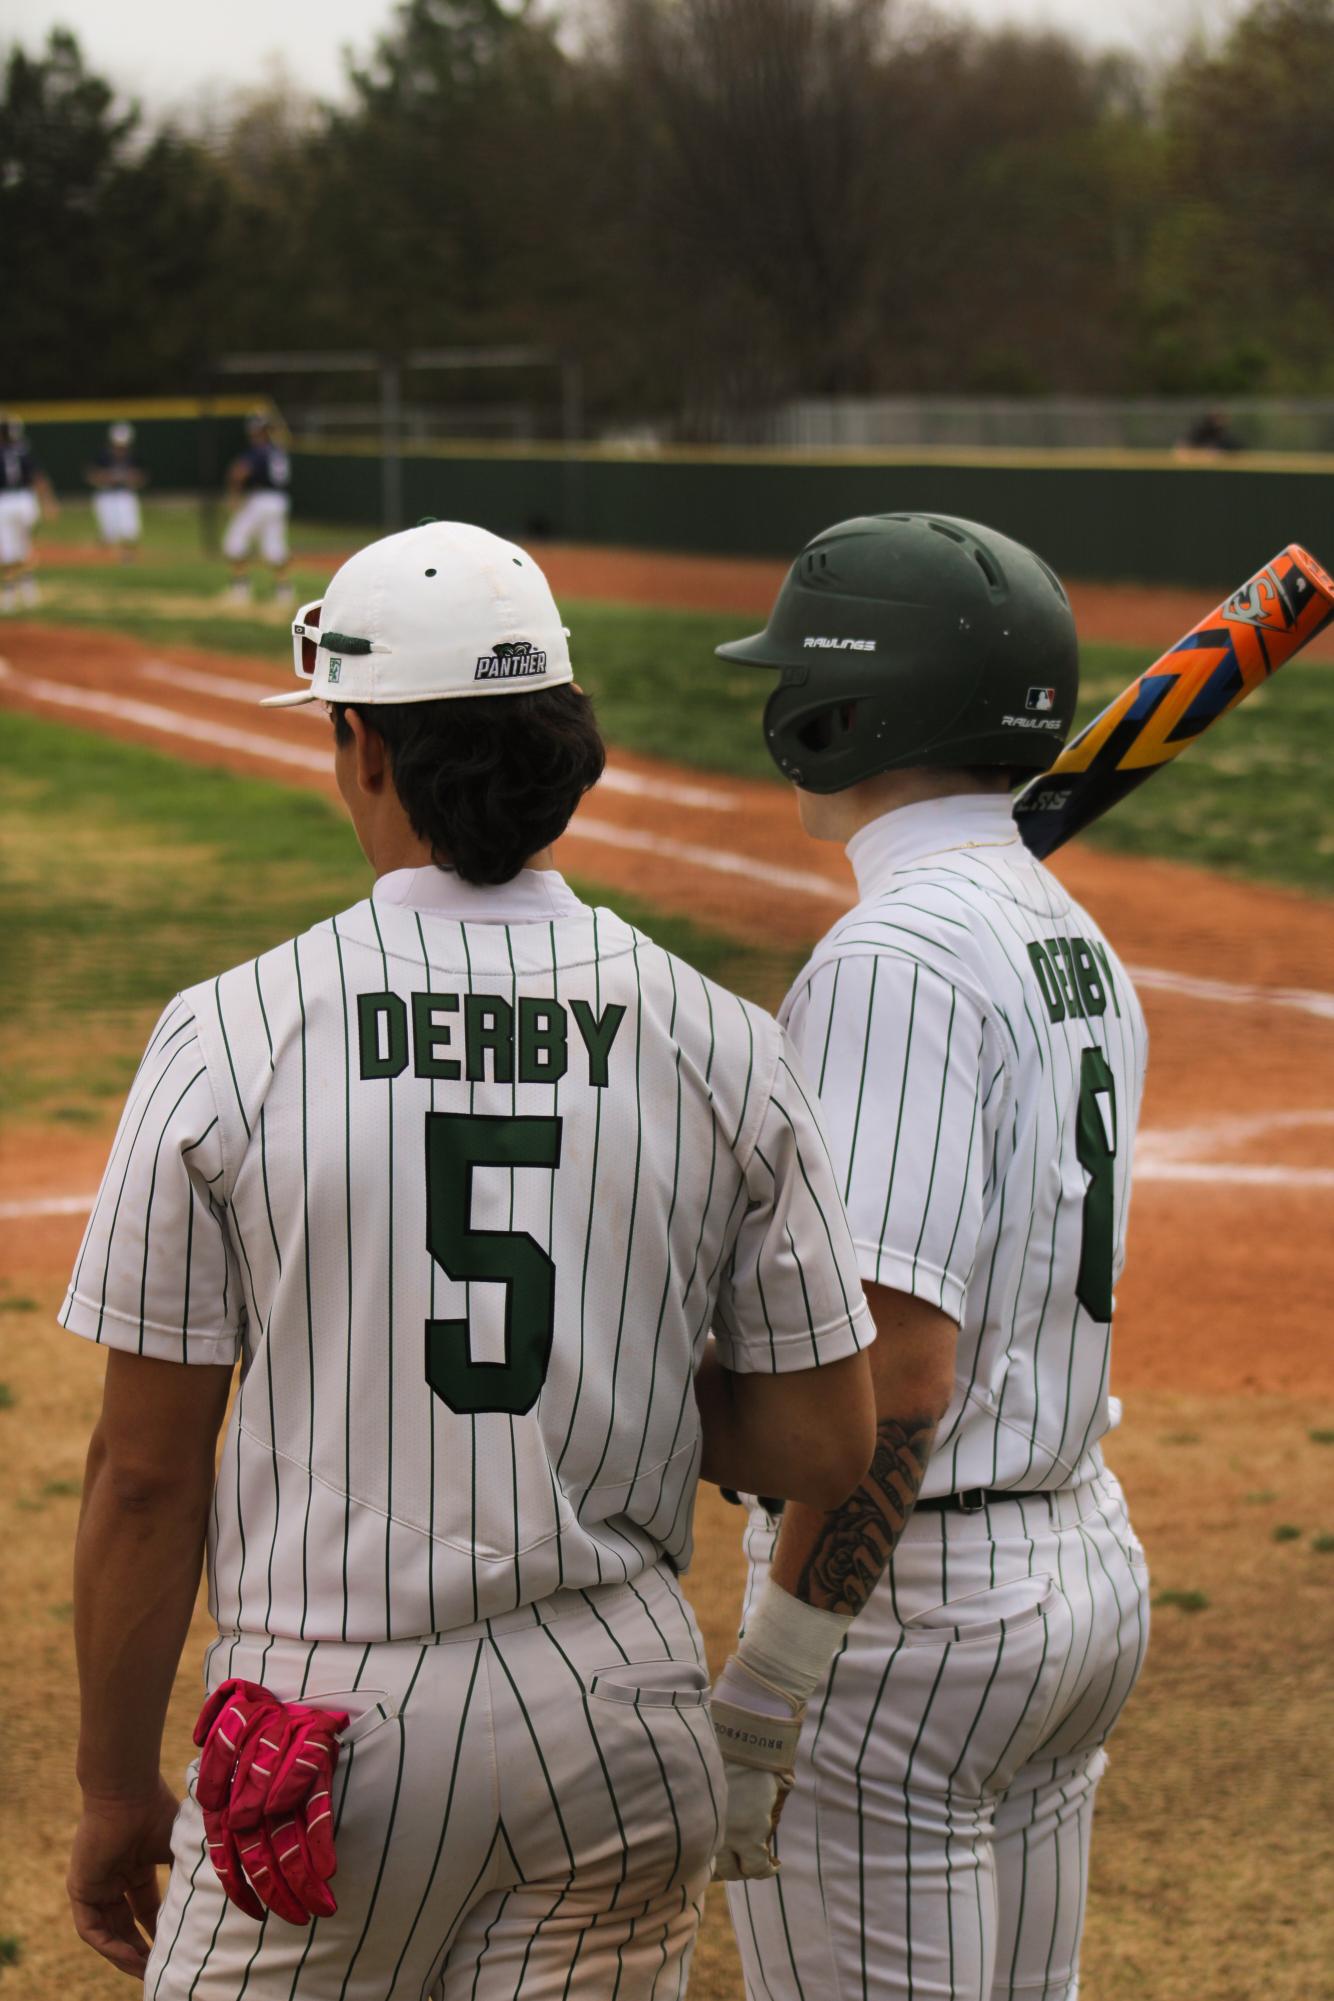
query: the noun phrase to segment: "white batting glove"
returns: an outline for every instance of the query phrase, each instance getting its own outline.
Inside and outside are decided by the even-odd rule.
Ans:
[[[850,1625],[850,1618],[809,1607],[770,1581],[760,1599],[734,1655],[729,1658],[712,1692],[711,1713],[727,1780],[727,1814],[713,1873],[720,1880],[763,1879],[776,1874],[779,1865],[772,1840],[790,1788],[807,1700],[823,1678]]]

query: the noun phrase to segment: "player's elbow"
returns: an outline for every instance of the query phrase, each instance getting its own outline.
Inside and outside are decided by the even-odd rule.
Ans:
[[[858,1488],[869,1469],[874,1449],[874,1424],[867,1423],[864,1442],[859,1436],[856,1451],[845,1450],[815,1466],[806,1461],[793,1470],[786,1497],[823,1512],[830,1512],[842,1506]]]
[[[824,1511],[840,1507],[857,1488],[870,1466],[875,1446],[875,1396],[868,1358],[864,1352],[786,1380],[800,1388],[799,1415],[788,1439],[780,1476],[767,1491]]]
[[[116,1435],[101,1424],[92,1438],[85,1477],[85,1493],[96,1496],[102,1508],[124,1519],[142,1519],[168,1512],[187,1516],[207,1509],[213,1488],[212,1457],[198,1462],[186,1454],[155,1446],[151,1439],[140,1441]]]

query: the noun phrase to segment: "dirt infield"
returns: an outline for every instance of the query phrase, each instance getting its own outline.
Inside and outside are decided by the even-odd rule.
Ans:
[[[1313,1530],[1334,1530],[1328,1483],[1334,1378],[1329,1302],[1334,1289],[1334,906],[1164,863],[1117,859],[1073,845],[1056,870],[1117,941],[1141,988],[1154,1042],[1125,1281],[1119,1290],[1114,1381],[1131,1414],[1110,1455],[1127,1479],[1160,1585],[1167,1585],[1145,1686],[1122,1731],[1099,1819],[1086,1989],[1091,2001],[1253,2001],[1258,1994],[1299,2001],[1320,1991],[1321,1946],[1303,1888],[1320,1826],[1317,1760],[1302,1762],[1317,1725],[1332,1557]],[[24,1965],[0,1979],[0,1991],[43,2001],[118,1993],[123,1985],[66,1939],[59,1884],[72,1803],[68,1761],[75,1719],[66,1570],[82,1450],[97,1402],[98,1357],[48,1330],[110,1138],[106,1124],[86,1129],[10,1128],[0,1163],[0,1239],[9,1291],[0,1304],[15,1410],[2,1412],[0,1492],[30,1555],[9,1619],[19,1689],[48,1691],[44,1708],[21,1702],[8,1749],[24,1835],[0,1856],[0,1922],[24,1932]],[[559,855],[569,871],[760,944],[812,941],[851,899],[842,855],[803,842],[784,786],[722,779],[619,753]],[[323,716],[258,710],[256,694],[288,684],[271,664],[72,629],[15,623],[0,629],[0,704],[135,740],[184,758],[332,792]],[[715,1655],[725,1643],[738,1603],[737,1517],[705,1495],[691,1592]],[[690,1992],[701,2001],[736,2001],[740,1993],[726,1929],[715,1912]],[[181,1767],[205,1627],[197,1621],[173,1712],[167,1767]],[[629,572],[614,574],[616,596],[634,596]],[[1188,1600],[1211,1608],[1192,1623]]]
[[[766,613],[787,571],[787,562],[777,559],[678,554],[561,543],[530,544],[557,596],[739,615]],[[1210,608],[1210,592],[1154,586],[1067,582],[1079,632],[1084,642],[1133,646],[1150,652],[1163,651],[1196,624]],[[42,539],[42,560],[58,567],[100,567],[118,562],[116,554],[95,544],[68,544]],[[295,556],[299,567],[331,570],[352,551],[350,547],[319,552],[301,551]],[[1316,642],[1309,657],[1334,660],[1334,633]],[[1212,596],[1216,601],[1229,589],[1225,581]]]

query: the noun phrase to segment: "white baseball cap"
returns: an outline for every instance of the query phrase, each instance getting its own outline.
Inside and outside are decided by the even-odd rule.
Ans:
[[[479,527],[459,522],[430,521],[370,544],[341,565],[322,598],[301,607],[292,625],[295,668],[303,687],[291,694],[264,698],[263,706],[290,706],[322,699],[355,704],[411,703],[468,696],[522,693],[573,681],[565,628],[543,572],[525,551]]]

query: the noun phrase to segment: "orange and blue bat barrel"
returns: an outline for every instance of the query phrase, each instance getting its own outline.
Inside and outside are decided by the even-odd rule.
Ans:
[[[1113,806],[1260,686],[1334,619],[1334,581],[1308,552],[1293,543],[1273,559],[1126,688],[1066,746],[1052,766],[1017,794],[1013,811],[1022,839],[1041,860]]]

